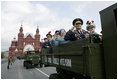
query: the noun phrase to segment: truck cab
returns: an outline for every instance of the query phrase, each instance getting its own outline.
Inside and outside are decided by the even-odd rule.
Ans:
[[[24,63],[23,64],[25,68],[26,66],[26,70],[27,69],[33,66],[37,66],[40,62],[41,58],[40,60],[40,56],[39,51],[26,51],[24,54]]]

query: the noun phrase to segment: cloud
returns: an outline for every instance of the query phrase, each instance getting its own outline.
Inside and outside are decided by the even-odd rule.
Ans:
[[[30,3],[25,1],[21,2],[20,1],[18,2],[13,1],[15,2],[10,1],[8,2],[5,1],[5,3],[3,0],[2,5],[2,9],[4,12],[13,13],[13,12],[16,13],[24,14],[25,13],[31,13],[31,9],[30,11],[31,6]]]
[[[91,1],[93,2],[89,1],[87,2],[83,1],[81,2],[80,3],[80,4],[73,6],[73,9],[76,14],[78,14],[79,17],[83,19],[84,23],[83,28],[86,29],[86,21],[90,20],[91,22],[93,19],[96,25],[96,32],[99,33],[100,33],[101,29],[102,31],[101,27],[101,23],[99,11],[100,11],[115,3],[117,2],[113,1]]]
[[[47,5],[37,1],[37,2],[34,3],[26,1],[2,1],[1,4],[1,41],[2,44],[1,45],[2,50],[8,50],[10,46],[11,42],[15,36],[17,38],[19,31],[21,23],[23,26],[23,32],[25,36],[27,32],[28,33],[33,33],[34,36],[38,25],[39,27],[39,34],[41,35],[41,39],[47,36],[44,36],[49,32],[47,31],[52,31],[52,34],[54,34],[55,30],[58,30],[62,28],[66,29],[66,31],[70,29],[72,26],[72,20],[75,18],[80,17],[83,19],[84,23],[83,28],[86,29],[86,24],[85,24],[87,20],[94,20],[97,27],[96,26],[96,31],[100,33],[101,27],[99,11],[109,6],[115,2],[106,1],[104,2],[95,2],[97,1],[90,2],[92,1],[84,2],[86,1],[68,2],[48,2],[48,7]]]
[[[67,30],[66,26],[70,26],[68,24],[68,22],[72,21],[68,18],[61,18],[59,17],[57,11],[56,13],[56,9],[55,11],[50,9],[44,5],[39,3],[34,4],[30,2],[25,1],[19,2],[15,2],[9,1],[11,2],[4,1],[6,2],[2,2],[1,11],[1,22],[2,28],[1,28],[2,30],[1,35],[1,39],[2,47],[1,45],[2,50],[8,50],[10,46],[10,44],[14,37],[18,38],[18,35],[17,35],[19,32],[20,26],[22,23],[23,27],[23,32],[25,36],[27,32],[28,33],[33,33],[33,35],[35,35],[37,27],[38,25],[39,27],[39,29],[41,37],[42,38],[46,37],[44,36],[49,32],[47,31],[52,31],[52,35],[55,31],[56,30],[62,28],[66,28]]]

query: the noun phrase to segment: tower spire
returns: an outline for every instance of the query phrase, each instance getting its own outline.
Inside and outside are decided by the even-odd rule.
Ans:
[[[22,28],[22,23],[21,26]]]
[[[19,31],[21,34],[23,32],[22,23]]]
[[[37,26],[36,33],[37,34],[39,34],[39,26]]]
[[[12,38],[15,40],[13,41],[16,41],[16,37]]]
[[[36,27],[39,28],[39,26]]]

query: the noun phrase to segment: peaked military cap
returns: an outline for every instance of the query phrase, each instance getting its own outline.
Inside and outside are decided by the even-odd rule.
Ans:
[[[75,25],[77,23],[81,23],[79,24],[83,25],[83,20],[79,18],[77,18],[73,20],[72,24]]]
[[[46,33],[46,37],[52,37],[51,33],[50,35],[51,31],[49,31],[47,35]]]
[[[45,41],[47,38],[44,38]]]
[[[59,30],[56,30],[55,33],[57,35],[59,35]]]

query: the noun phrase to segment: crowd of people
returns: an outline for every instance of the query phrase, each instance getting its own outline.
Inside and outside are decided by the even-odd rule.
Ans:
[[[96,27],[94,23],[94,21],[87,21],[86,23],[87,27],[86,25],[86,30],[82,29],[83,21],[83,20],[79,18],[75,18],[77,19],[74,19],[72,23],[73,25],[73,27],[67,32],[66,33],[65,29],[56,30],[54,35],[51,35],[51,31],[46,34],[46,38],[44,38],[44,45],[43,43],[42,48],[48,48],[50,53],[52,52],[52,46],[59,46],[57,45],[68,43],[68,42],[76,40],[81,39],[92,37],[93,38],[92,41],[93,43],[97,43],[101,42],[102,36],[101,38],[101,34],[100,36],[99,34],[95,32],[95,27]]]

